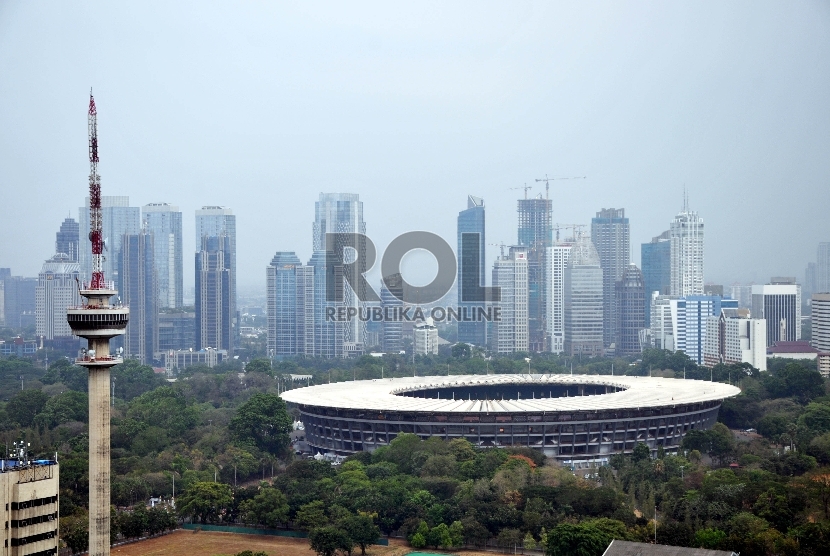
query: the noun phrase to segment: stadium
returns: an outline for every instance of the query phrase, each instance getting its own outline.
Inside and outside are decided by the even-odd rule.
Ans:
[[[519,446],[535,448],[566,465],[577,467],[606,463],[611,454],[631,452],[637,443],[644,442],[654,451],[661,446],[668,452],[676,452],[685,434],[692,430],[706,430],[714,425],[722,401],[741,392],[737,387],[708,381],[607,375],[526,375],[483,375],[415,377],[342,382],[307,387],[283,392],[283,399],[299,407],[307,442],[314,451],[344,455],[361,451],[371,451],[388,444],[400,433],[414,433],[422,438],[437,437],[446,439],[465,438],[477,447],[508,447]]]

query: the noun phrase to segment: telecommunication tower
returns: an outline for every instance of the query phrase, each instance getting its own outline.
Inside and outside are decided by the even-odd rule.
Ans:
[[[89,413],[89,556],[108,556],[110,552],[110,368],[122,362],[120,354],[110,354],[109,339],[125,333],[129,315],[129,308],[118,303],[113,304],[110,299],[118,295],[113,283],[105,280],[103,269],[103,252],[104,248],[100,180],[98,169],[97,111],[94,99],[90,91],[88,119],[90,171],[89,182],[90,231],[89,236],[92,249],[92,271],[90,283],[79,285],[80,295],[86,300],[82,306],[67,308],[67,320],[74,334],[87,340],[87,346],[76,360],[76,364],[88,369]]]

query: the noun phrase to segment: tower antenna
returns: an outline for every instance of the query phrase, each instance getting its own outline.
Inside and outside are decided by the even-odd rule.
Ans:
[[[88,113],[89,157],[90,163],[89,192],[90,227],[89,238],[91,242],[92,258],[92,273],[89,289],[96,290],[105,289],[105,279],[103,269],[103,242],[100,175],[98,173],[98,167],[97,110],[91,89]]]

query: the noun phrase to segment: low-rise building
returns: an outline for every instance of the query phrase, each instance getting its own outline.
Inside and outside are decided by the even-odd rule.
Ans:
[[[165,367],[167,374],[171,376],[177,372],[190,366],[200,364],[212,368],[226,360],[229,353],[225,350],[219,350],[211,348],[200,350],[171,350],[165,353]]]
[[[41,460],[29,461],[24,457],[20,459],[0,460],[0,520],[6,526],[1,529],[0,556],[22,556],[26,555],[49,556],[58,554],[58,517],[59,476],[57,461]]]
[[[774,357],[798,360],[815,360],[817,370],[821,373],[824,378],[830,378],[830,352],[822,352],[810,345],[808,341],[778,341],[773,343],[767,350],[768,357]]]

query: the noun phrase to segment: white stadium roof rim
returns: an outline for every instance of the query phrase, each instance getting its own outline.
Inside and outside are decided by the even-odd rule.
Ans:
[[[304,406],[385,412],[422,413],[491,413],[582,412],[669,407],[718,401],[738,395],[741,389],[731,385],[701,380],[627,376],[539,374],[511,374],[507,375],[459,375],[395,378],[340,382],[306,387],[287,391],[281,394],[285,401]],[[494,385],[550,385],[602,385],[625,389],[610,393],[569,397],[499,400],[460,400],[411,397],[397,394],[405,392],[436,388]]]

